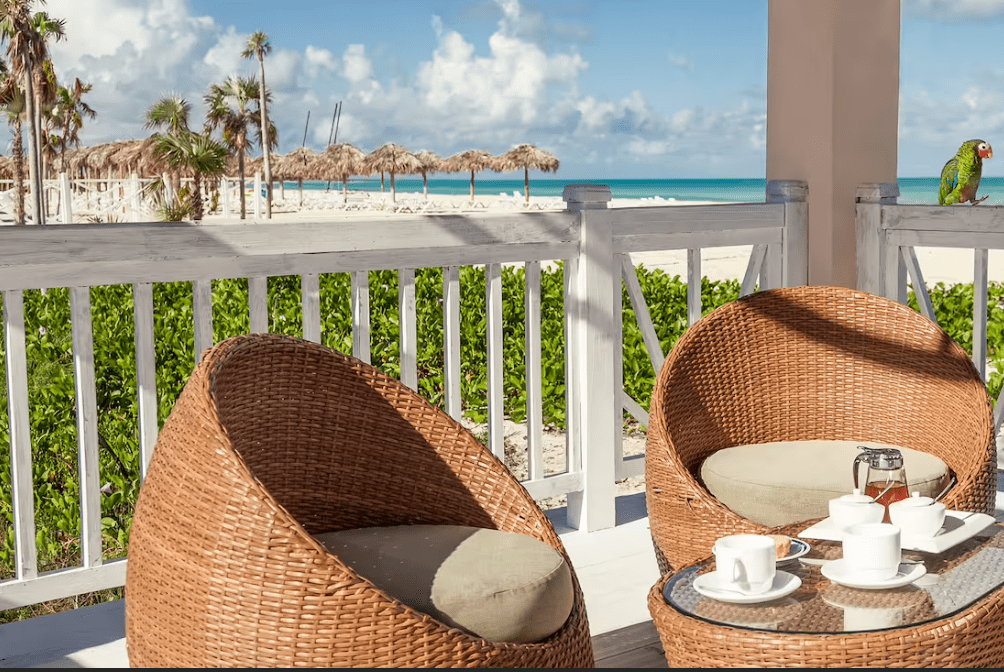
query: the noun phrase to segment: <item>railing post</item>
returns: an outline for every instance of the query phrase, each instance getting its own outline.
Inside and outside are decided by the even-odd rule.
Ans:
[[[129,188],[130,193],[129,200],[129,221],[138,223],[141,219],[140,208],[140,185],[137,173],[130,173]]]
[[[259,220],[262,216],[261,199],[262,177],[261,173],[259,172],[255,174],[254,183],[254,192],[252,200],[254,207],[254,216],[255,220]]]
[[[894,205],[899,194],[898,185],[893,183],[867,183],[858,187],[856,193],[856,245],[857,267],[857,289],[874,294],[906,302],[906,267],[898,250],[890,249],[882,224],[881,205]]]
[[[766,203],[784,203],[784,219],[781,248],[781,284],[785,287],[802,286],[808,284],[808,183],[803,180],[770,180],[766,187]],[[771,263],[771,255],[767,254],[766,262]]]
[[[569,525],[589,532],[615,526],[615,484],[616,472],[613,447],[621,422],[620,390],[615,389],[614,350],[622,345],[614,342],[615,324],[622,317],[614,314],[614,277],[620,278],[620,270],[615,265],[611,219],[593,211],[606,208],[612,193],[607,185],[575,185],[565,187],[563,195],[568,210],[579,213],[580,239],[576,273],[570,284],[571,298],[567,306],[572,338],[566,355],[573,389],[572,403],[577,405],[575,417],[583,477],[583,491],[568,493],[567,517]]]
[[[72,223],[72,196],[71,185],[67,172],[60,172],[61,216],[62,222],[67,224]]]
[[[224,219],[229,219],[231,215],[229,197],[228,179],[225,177],[221,177],[220,184],[220,190],[222,206],[222,212]]]
[[[173,205],[176,197],[176,195],[173,190],[173,185],[170,176],[167,172],[163,172],[162,177],[164,186],[165,202],[168,206]]]

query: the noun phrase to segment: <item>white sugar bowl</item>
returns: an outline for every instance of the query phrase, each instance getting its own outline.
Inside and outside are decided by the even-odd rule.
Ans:
[[[930,497],[921,496],[919,492],[913,492],[910,498],[889,504],[889,512],[891,523],[900,526],[904,533],[915,536],[932,537],[942,528],[946,515],[946,506]]]
[[[830,518],[833,523],[839,527],[844,528],[857,524],[866,523],[881,523],[885,514],[885,507],[881,504],[875,502],[873,498],[862,494],[860,489],[854,489],[852,494],[829,500],[828,504]]]

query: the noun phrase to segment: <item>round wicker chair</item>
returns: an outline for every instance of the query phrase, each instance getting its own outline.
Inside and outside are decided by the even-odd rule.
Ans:
[[[966,353],[937,325],[905,305],[880,297],[839,287],[809,286],[760,292],[718,308],[690,328],[675,345],[658,376],[653,390],[646,454],[647,503],[656,554],[663,574],[709,556],[715,539],[734,533],[764,533],[766,529],[734,513],[711,495],[699,478],[701,464],[710,454],[727,447],[782,441],[815,440],[871,441],[903,446],[935,455],[947,465],[958,481],[943,500],[950,509],[994,513],[996,466],[991,403],[986,388]]]
[[[126,638],[131,665],[147,667],[236,666],[390,666],[591,667],[593,656],[582,592],[572,573],[576,600],[565,626],[546,640],[530,644],[497,643],[480,639],[417,612],[385,594],[322,547],[311,534],[352,528],[409,524],[454,524],[531,534],[568,556],[548,519],[508,470],[459,424],[411,390],[366,364],[304,340],[274,335],[251,335],[232,338],[207,351],[176,403],[162,431],[136,509],[131,535],[126,584]]]

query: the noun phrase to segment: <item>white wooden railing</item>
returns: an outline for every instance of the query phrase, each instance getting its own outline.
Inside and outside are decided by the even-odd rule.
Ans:
[[[502,264],[525,263],[528,477],[523,483],[536,499],[567,492],[569,523],[589,532],[615,525],[615,480],[643,472],[643,460],[621,457],[622,407],[647,424],[646,412],[622,391],[621,280],[623,276],[656,371],[664,359],[629,254],[645,250],[688,249],[688,317],[691,324],[701,315],[701,248],[738,245],[754,246],[741,291],[806,283],[806,207],[804,182],[770,182],[767,203],[726,205],[606,209],[611,193],[606,186],[566,187],[564,211],[440,216],[413,215],[332,221],[204,224],[118,224],[0,227],[0,264],[14,512],[16,576],[0,583],[0,610],[124,584],[126,560],[104,561],[101,554],[101,515],[90,286],[127,283],[133,286],[141,475],[146,473],[158,431],[154,330],[153,282],[193,281],[195,359],[213,343],[212,279],[249,278],[249,324],[252,333],[268,330],[268,276],[300,275],[304,338],[321,341],[320,273],[350,272],[354,356],[369,362],[370,322],[368,270],[399,269],[401,381],[417,389],[415,268],[443,267],[445,410],[460,419],[460,265],[486,266],[489,449],[503,458]],[[70,287],[79,456],[82,564],[78,567],[39,573],[36,550],[23,289]],[[564,259],[566,349],[567,469],[563,474],[545,475],[542,456],[540,309],[541,262]]]
[[[908,295],[908,275],[922,313],[931,320],[937,321],[915,247],[961,248],[974,250],[974,289],[972,362],[986,382],[987,376],[988,249],[1004,250],[1004,206],[973,206],[897,205],[899,190],[896,184],[864,184],[857,189],[856,217],[858,288],[906,304]],[[994,414],[995,430],[999,430],[1004,420],[1003,392],[996,401]]]

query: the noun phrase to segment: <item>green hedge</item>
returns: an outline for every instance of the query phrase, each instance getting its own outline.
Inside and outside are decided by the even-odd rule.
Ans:
[[[75,407],[68,290],[24,292],[37,542],[42,570],[77,564],[79,556],[79,516]],[[104,286],[91,289],[102,484],[111,483],[113,492],[102,496],[104,555],[109,558],[124,556],[138,485],[139,463],[132,296],[129,286]],[[163,424],[194,365],[194,339],[191,283],[163,283],[154,285],[158,415]],[[461,385],[465,415],[478,422],[487,417],[486,318],[483,268],[461,268]],[[565,423],[562,271],[560,267],[542,271],[542,380],[544,423],[561,428]],[[416,274],[419,388],[435,404],[443,405],[442,278],[440,269],[420,269]],[[506,266],[503,270],[504,389],[506,413],[517,422],[525,417],[523,269]],[[371,362],[391,375],[399,376],[397,274],[391,270],[370,273]],[[686,283],[662,272],[638,268],[639,280],[664,352],[668,351],[687,327]],[[346,273],[320,276],[323,344],[343,352],[351,352],[350,278]],[[626,392],[647,408],[655,376],[627,295],[624,291],[624,377]],[[214,334],[216,341],[249,331],[247,281],[238,279],[213,282]],[[972,332],[972,285],[938,286],[931,293],[940,322],[955,340],[971,352]],[[299,276],[269,278],[269,331],[302,336]],[[9,451],[0,449],[0,581],[13,575],[13,543]],[[990,288],[989,349],[992,358],[1004,357],[1004,287],[994,284]],[[704,282],[701,291],[705,313],[738,297],[739,282]],[[0,385],[0,445],[9,445],[6,388]],[[1004,373],[990,375],[991,392],[996,399]]]

